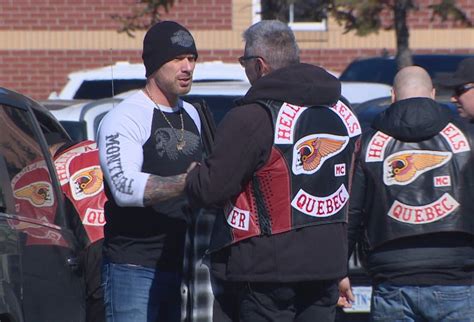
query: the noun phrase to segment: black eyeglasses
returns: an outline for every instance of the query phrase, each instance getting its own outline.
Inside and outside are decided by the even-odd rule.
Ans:
[[[461,85],[455,88],[454,91],[455,95],[458,97],[465,93],[466,92],[474,88],[474,84],[463,84],[465,85]]]
[[[245,67],[245,63],[247,60],[261,58],[259,59],[264,59],[260,56],[242,56],[238,58],[239,63],[244,67]]]

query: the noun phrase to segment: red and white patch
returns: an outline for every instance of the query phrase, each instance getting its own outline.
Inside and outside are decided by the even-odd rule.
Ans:
[[[434,186],[437,187],[447,187],[451,186],[451,180],[450,176],[437,176],[433,178],[434,180]]]
[[[308,108],[306,107],[299,106],[286,103],[283,104],[279,111],[276,121],[274,139],[274,144],[293,144],[294,140],[294,132],[297,119],[301,116],[302,112]]]
[[[88,208],[82,221],[84,225],[97,226],[104,226],[106,222],[103,209],[96,209]]]
[[[398,201],[394,202],[388,213],[388,216],[398,221],[409,224],[426,224],[434,222],[446,217],[455,211],[459,206],[459,204],[450,194],[446,193],[443,196],[434,202],[423,206],[412,206],[404,204]]]
[[[40,208],[45,207],[52,207],[55,202],[54,198],[53,189],[51,183],[46,181],[37,181],[24,186],[14,190],[14,194],[15,198],[28,201],[32,206]]]
[[[72,196],[75,200],[80,200],[97,195],[103,191],[103,174],[99,165],[95,166],[89,167],[80,170],[71,175],[70,184],[71,188]]]
[[[291,203],[292,207],[307,215],[314,217],[328,217],[337,213],[343,208],[349,199],[349,195],[343,183],[337,191],[330,195],[325,197],[320,197],[314,196],[308,193],[301,188]]]
[[[69,164],[75,157],[83,153],[88,152],[95,150],[97,146],[95,142],[87,145],[82,145],[73,149],[71,149],[63,153],[58,157],[54,161],[55,166],[61,186],[69,182],[69,173],[68,175]]]
[[[470,151],[470,146],[468,141],[464,134],[457,127],[450,122],[440,133],[446,140],[450,146],[453,153],[458,153],[463,152]]]
[[[345,163],[341,163],[343,164],[336,164],[334,167],[334,175],[337,177],[345,176],[346,174],[346,167]]]
[[[297,141],[293,148],[293,153],[292,170],[295,175],[304,174],[312,174],[319,170],[324,163],[327,160],[343,151],[349,141],[349,138],[344,136],[339,136],[328,134],[313,134],[304,137]]]
[[[250,212],[239,208],[235,206],[230,209],[227,215],[227,220],[228,224],[234,228],[241,230],[248,231],[249,229],[250,216]]]
[[[384,160],[384,156],[385,150],[388,144],[393,138],[379,131],[374,134],[374,135],[369,142],[365,158],[366,162],[380,162]]]
[[[359,122],[356,116],[349,107],[342,102],[343,101],[339,101],[331,107],[331,110],[335,112],[340,118],[344,123],[348,132],[350,138],[357,136],[361,134],[361,127]]]
[[[438,168],[449,162],[452,156],[452,153],[448,151],[414,150],[405,150],[393,154],[387,157],[383,165],[383,178],[384,182],[387,186],[392,185],[407,185],[414,181],[423,174],[433,169]]]

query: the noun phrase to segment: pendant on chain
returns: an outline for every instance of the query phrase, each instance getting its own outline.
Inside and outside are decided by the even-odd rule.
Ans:
[[[179,142],[178,140],[176,147],[178,151],[182,151],[186,144],[185,140],[180,140]]]

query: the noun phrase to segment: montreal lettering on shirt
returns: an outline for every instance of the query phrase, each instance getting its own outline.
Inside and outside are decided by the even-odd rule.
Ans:
[[[343,208],[349,199],[349,195],[343,183],[339,189],[332,194],[328,196],[324,197],[320,197],[314,196],[308,193],[301,188],[291,203],[292,207],[307,215],[314,217],[328,217],[337,213]]]
[[[123,170],[121,162],[121,153],[120,142],[116,139],[119,137],[119,133],[112,135],[106,136],[106,152],[107,164],[111,180],[116,190],[120,192],[125,194],[132,195],[133,191],[131,187],[134,179],[128,178],[124,176]]]
[[[450,194],[446,193],[433,203],[421,206],[412,206],[404,204],[398,201],[394,202],[388,213],[390,217],[398,221],[409,224],[427,224],[441,219],[447,216],[453,212],[459,207],[459,204]]]

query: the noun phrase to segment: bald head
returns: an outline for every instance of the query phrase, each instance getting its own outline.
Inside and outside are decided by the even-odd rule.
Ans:
[[[424,97],[434,99],[435,93],[430,75],[423,68],[416,66],[410,66],[401,69],[396,75],[394,81],[392,91],[392,101],[397,101],[409,98],[418,97]]]

